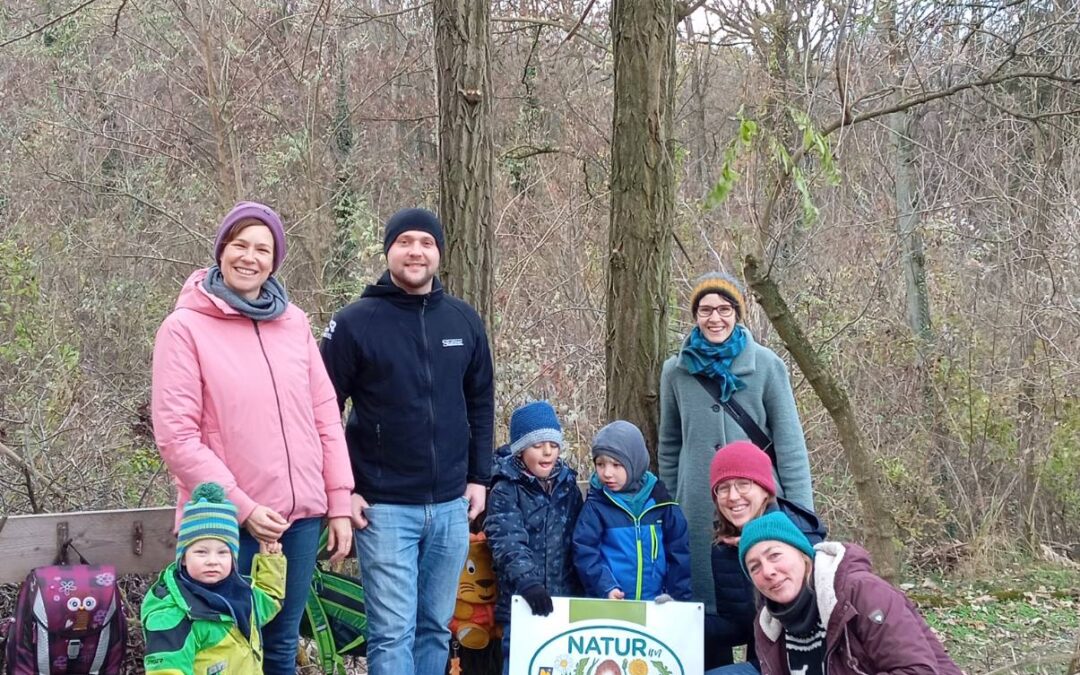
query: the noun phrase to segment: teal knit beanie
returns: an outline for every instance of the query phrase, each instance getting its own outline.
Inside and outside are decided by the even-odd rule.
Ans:
[[[790,545],[805,554],[813,561],[816,552],[807,537],[792,521],[786,514],[778,510],[772,511],[752,520],[743,526],[739,542],[739,561],[744,573],[749,577],[745,564],[745,556],[754,545],[763,541],[777,541]]]
[[[239,554],[239,530],[236,507],[227,498],[224,490],[218,483],[201,483],[193,492],[190,501],[184,505],[182,518],[179,527],[176,554],[177,563],[181,563],[185,552],[190,545],[199,539],[210,538],[220,540],[228,546],[235,559]]]

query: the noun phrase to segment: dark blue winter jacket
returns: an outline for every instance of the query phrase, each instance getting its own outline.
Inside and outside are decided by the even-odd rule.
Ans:
[[[352,408],[345,430],[357,492],[370,503],[423,504],[445,502],[463,495],[467,483],[489,483],[493,442],[493,368],[487,338],[480,316],[466,303],[445,293],[437,278],[430,293],[412,296],[391,283],[388,271],[373,285],[367,286],[360,299],[340,310],[327,327],[320,349],[341,408],[351,398]]]
[[[495,563],[499,592],[495,615],[497,621],[502,624],[510,622],[510,596],[532,585],[542,584],[550,595],[572,597],[581,595],[581,587],[572,562],[572,533],[583,503],[581,492],[576,483],[577,473],[560,459],[552,471],[550,493],[545,490],[540,480],[528,472],[519,457],[511,456],[507,445],[498,452],[488,500],[484,528]]]
[[[715,625],[717,633],[710,633],[710,637],[726,646],[749,645],[754,642],[754,625],[756,614],[752,584],[739,565],[738,546],[715,543],[712,547],[712,568],[715,587],[718,620]],[[777,498],[777,504],[768,506],[765,511],[767,513],[778,509],[785,513],[808,538],[812,545],[821,542],[828,532],[814,512],[783,498]]]
[[[691,600],[690,577],[689,539],[686,519],[662,482],[646,471],[646,481],[655,480],[648,499],[638,515],[633,513],[624,499],[602,487],[594,473],[574,534],[574,563],[588,597],[606,598],[611,590],[618,588],[631,600],[651,600],[664,592],[674,599],[686,601]]]

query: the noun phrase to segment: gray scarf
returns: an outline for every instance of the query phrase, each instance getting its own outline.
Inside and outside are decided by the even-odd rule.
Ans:
[[[274,276],[270,276],[262,286],[258,297],[253,300],[249,300],[237,294],[225,284],[222,273],[218,265],[210,267],[203,283],[204,289],[211,294],[223,300],[231,307],[252,320],[259,321],[269,321],[281,316],[286,310],[289,302],[287,293],[284,287]]]

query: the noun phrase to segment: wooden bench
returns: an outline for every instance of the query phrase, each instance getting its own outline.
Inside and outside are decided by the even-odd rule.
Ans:
[[[7,516],[0,516],[0,583],[20,583],[33,568],[53,564],[65,542],[70,542],[64,562],[77,563],[79,553],[93,564],[113,564],[120,574],[155,574],[174,560],[176,541],[173,532],[175,508],[171,506],[150,508]]]
[[[65,541],[70,541],[66,562],[77,563],[79,552],[91,563],[115,565],[119,574],[156,574],[175,559],[174,506],[165,507],[8,516],[0,516],[0,583],[20,583],[33,568],[53,564]],[[584,494],[588,492],[588,481],[579,481],[578,486]]]

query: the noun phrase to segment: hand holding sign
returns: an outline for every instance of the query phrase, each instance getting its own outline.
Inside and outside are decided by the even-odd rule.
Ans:
[[[552,598],[543,585],[535,584],[521,590],[520,594],[525,600],[529,606],[533,614],[539,616],[545,616],[550,615],[553,609]]]

